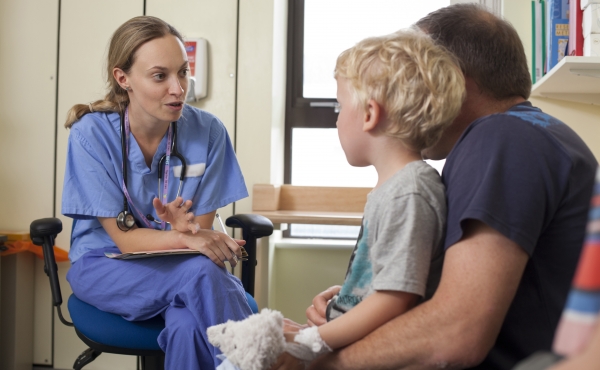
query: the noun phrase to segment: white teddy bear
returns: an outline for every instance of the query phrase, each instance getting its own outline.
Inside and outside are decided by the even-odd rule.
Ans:
[[[284,352],[286,342],[283,333],[283,316],[280,312],[264,308],[260,314],[251,315],[244,320],[235,322],[230,320],[223,324],[209,327],[207,331],[209,342],[219,348],[231,363],[243,370],[260,370],[267,369],[273,364],[280,354]]]
[[[294,338],[294,342],[286,342],[283,330],[283,316],[280,312],[265,308],[258,314],[254,314],[243,320],[237,322],[229,320],[226,323],[209,327],[207,333],[209,342],[220,349],[227,358],[218,369],[229,369],[233,366],[241,370],[265,370],[270,368],[281,354],[285,351],[302,360],[307,364],[316,357],[331,350],[320,337],[317,327],[303,328]]]

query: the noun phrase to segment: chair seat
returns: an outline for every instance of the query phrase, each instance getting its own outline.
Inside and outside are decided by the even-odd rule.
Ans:
[[[105,346],[150,351],[161,350],[157,341],[158,336],[165,326],[164,320],[160,315],[151,319],[143,321],[128,321],[118,315],[102,311],[93,306],[82,301],[72,294],[69,298],[68,303],[69,312],[74,325],[77,331],[92,341]],[[258,313],[258,308],[257,303],[251,295],[246,293],[247,300],[253,313]]]
[[[70,295],[68,302],[68,307],[71,318],[76,329],[82,334],[94,342],[108,346],[132,349],[149,350],[160,350],[157,340],[159,333],[164,329],[165,325],[164,320],[159,316],[143,321],[128,321],[118,315],[102,311],[78,299],[75,295]]]

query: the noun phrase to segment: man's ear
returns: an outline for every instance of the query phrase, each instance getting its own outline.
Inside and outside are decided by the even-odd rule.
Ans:
[[[383,110],[381,106],[375,100],[371,99],[367,102],[367,105],[364,117],[363,127],[363,131],[367,132],[371,131],[377,127],[382,118]]]
[[[122,70],[119,68],[114,67],[113,72],[113,77],[120,86],[124,89],[129,86],[127,74]]]

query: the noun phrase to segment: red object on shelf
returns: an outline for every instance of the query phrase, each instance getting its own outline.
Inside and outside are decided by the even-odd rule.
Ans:
[[[583,11],[580,6],[580,0],[570,0],[569,7],[569,31],[568,54],[570,56],[583,56],[583,45],[584,41],[583,34],[582,23]]]

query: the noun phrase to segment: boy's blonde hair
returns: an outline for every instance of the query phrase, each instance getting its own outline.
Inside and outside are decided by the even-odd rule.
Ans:
[[[418,151],[433,146],[440,138],[443,131],[457,116],[461,108],[465,94],[465,83],[463,75],[454,57],[441,47],[436,45],[425,33],[416,29],[404,29],[389,35],[364,39],[353,47],[341,53],[337,60],[334,78],[346,78],[350,83],[354,103],[357,108],[366,108],[369,100],[373,99],[384,108],[388,123],[384,130],[386,135],[399,138],[409,147]]]

